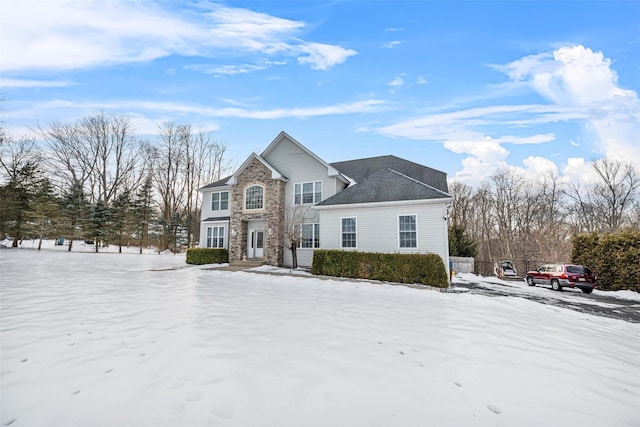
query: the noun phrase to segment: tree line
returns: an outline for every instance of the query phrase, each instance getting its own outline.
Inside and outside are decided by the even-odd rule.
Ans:
[[[92,241],[97,252],[101,245],[116,244],[121,248],[126,245],[139,245],[140,249],[152,245],[160,250],[178,250],[183,246],[189,247],[198,243],[201,199],[198,189],[204,185],[219,179],[233,167],[226,158],[226,145],[211,138],[208,133],[196,132],[190,124],[165,123],[158,128],[158,136],[148,140],[137,136],[128,116],[96,112],[73,123],[52,122],[47,126],[39,126],[29,134],[17,139],[12,138],[0,127],[0,240],[11,236],[15,247],[23,238],[38,238],[40,249],[43,238],[63,237],[70,251],[75,241]]]
[[[568,262],[571,258],[573,237],[584,234],[616,233],[626,229],[640,230],[640,175],[636,164],[602,157],[590,164],[596,178],[593,182],[578,182],[551,172],[538,176],[536,180],[527,179],[516,171],[506,168],[497,171],[475,188],[459,182],[450,185],[450,192],[454,198],[450,214],[450,244],[452,256],[475,256],[477,266],[487,269],[500,259],[526,260],[539,263],[548,262]],[[486,275],[490,271],[480,271]]]

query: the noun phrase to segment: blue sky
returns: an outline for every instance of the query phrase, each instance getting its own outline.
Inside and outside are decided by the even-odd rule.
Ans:
[[[585,164],[604,155],[640,164],[640,2],[470,1],[177,1],[2,0],[0,6],[2,121],[12,135],[19,136],[38,123],[44,126],[53,121],[72,122],[95,111],[129,115],[139,135],[154,134],[163,122],[189,123],[227,145],[229,156],[239,165],[252,151],[261,152],[282,129],[329,162],[387,154],[397,155],[447,172],[450,178],[474,185],[500,167],[509,167],[533,178],[548,170],[576,179],[588,170]]]

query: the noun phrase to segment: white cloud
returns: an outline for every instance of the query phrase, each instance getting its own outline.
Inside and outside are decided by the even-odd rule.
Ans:
[[[418,85],[423,85],[428,83],[426,78],[421,76],[417,78],[416,83]]]
[[[322,70],[326,70],[334,66],[345,62],[349,57],[358,54],[355,50],[343,48],[339,46],[324,44],[310,42],[306,42],[291,49],[294,51],[298,51],[302,54],[298,58],[298,62],[301,64],[309,64],[312,69]]]
[[[392,49],[403,43],[404,42],[395,40],[383,44],[381,47],[383,48]]]
[[[74,83],[70,81],[42,80],[14,79],[12,78],[2,78],[0,81],[2,88],[29,88],[52,87],[65,87],[72,86]]]
[[[583,46],[561,47],[551,53],[529,56],[508,64],[502,68],[511,79],[526,84],[559,107],[568,106],[576,110],[576,118],[582,115],[586,130],[594,141],[601,153],[609,157],[640,164],[640,151],[637,147],[637,137],[640,133],[640,102],[637,92],[619,87],[617,73],[611,67],[611,60],[601,52],[595,52]]]
[[[507,151],[500,150],[501,144],[540,144],[554,141],[556,136],[545,127],[545,132],[537,132],[535,126],[572,121],[584,125],[586,140],[592,140],[596,151],[609,157],[640,165],[640,151],[637,146],[640,133],[640,103],[637,92],[619,87],[617,74],[611,67],[611,61],[600,52],[595,52],[583,46],[572,46],[525,57],[502,66],[493,66],[508,75],[509,81],[494,88],[504,97],[511,92],[520,94],[524,89],[532,90],[548,100],[549,104],[497,105],[471,108],[416,117],[375,129],[379,133],[386,136],[443,142],[445,147],[456,153],[470,155],[462,161],[463,169],[455,176],[476,183],[494,169],[505,164]],[[535,169],[543,160],[530,158],[522,170]],[[565,167],[564,174],[573,170]],[[518,135],[513,135],[515,129],[519,129]],[[484,153],[493,153],[488,158]],[[529,135],[519,135],[528,131]]]
[[[401,72],[401,74],[394,77],[393,80],[388,83],[388,86],[390,86],[393,88],[399,88],[403,86],[405,84],[404,79],[405,74]]]
[[[0,58],[4,72],[19,72],[29,70],[54,70],[77,69],[152,60],[174,54],[207,57],[222,57],[230,52],[236,55],[249,55],[257,53],[277,57],[293,56],[302,64],[308,64],[311,68],[324,70],[341,63],[358,52],[338,46],[309,42],[298,38],[307,23],[275,17],[267,14],[205,2],[192,3],[191,10],[171,8],[172,3],[160,3],[148,0],[131,1],[117,0],[94,2],[79,0],[21,0],[3,1],[0,22],[0,37],[3,41]]]
[[[83,103],[60,100],[45,102],[32,107],[45,121],[56,120],[60,112],[65,112],[67,117],[72,116],[81,117],[94,111],[100,110],[139,117],[146,117],[156,121],[170,116],[179,121],[180,117],[188,116],[190,121],[195,122],[211,117],[222,118],[247,118],[267,120],[271,119],[294,118],[304,118],[321,116],[354,114],[375,111],[385,103],[375,99],[368,99],[358,101],[322,106],[316,106],[297,108],[268,109],[233,107],[216,108],[207,106],[169,102],[141,101],[118,101]],[[34,117],[33,110],[16,110],[6,114],[6,118]],[[230,100],[224,101],[231,104]]]
[[[205,74],[222,75],[226,75],[247,74],[256,71],[266,69],[271,65],[257,65],[251,64],[229,65],[220,65],[218,66],[206,64],[200,64],[196,65],[190,65],[183,67],[186,69],[201,72]]]

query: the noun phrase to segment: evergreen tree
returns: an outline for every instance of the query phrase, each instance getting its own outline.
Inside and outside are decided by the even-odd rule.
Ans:
[[[28,214],[36,198],[37,189],[43,180],[43,174],[39,171],[36,163],[32,162],[26,162],[17,168],[4,186],[0,187],[0,195],[1,199],[0,208],[0,215],[2,232],[13,236],[13,247],[17,247],[19,242],[28,231],[28,223],[29,219]]]
[[[133,212],[133,202],[131,199],[131,194],[129,190],[125,190],[118,195],[112,204],[111,221],[111,230],[118,243],[120,254],[122,251],[123,241],[126,237],[128,238],[133,220],[132,216]]]
[[[63,193],[62,204],[63,217],[66,225],[62,228],[66,235],[69,241],[68,251],[72,250],[74,240],[83,237],[87,229],[87,225],[89,206],[82,184],[78,181],[74,181],[68,189]]]
[[[454,225],[449,228],[449,252],[451,256],[466,257],[475,257],[477,254],[477,244],[467,235],[465,227],[460,225]]]
[[[99,247],[101,243],[106,245],[106,240],[109,234],[109,230],[111,213],[109,209],[102,200],[99,200],[91,207],[89,219],[89,228],[90,236],[95,244],[95,253],[99,252]]]
[[[149,224],[152,222],[155,215],[155,211],[153,205],[153,184],[152,177],[148,176],[143,185],[139,190],[134,198],[132,207],[136,233],[138,237],[140,246],[139,252],[142,253],[143,248],[148,241],[149,231]]]
[[[61,212],[61,202],[56,196],[51,182],[47,179],[43,179],[35,190],[33,202],[27,215],[30,220],[34,234],[39,236],[38,250],[41,249],[43,238],[52,236],[56,231]]]

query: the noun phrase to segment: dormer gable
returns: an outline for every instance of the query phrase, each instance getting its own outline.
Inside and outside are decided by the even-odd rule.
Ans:
[[[252,153],[247,159],[226,182],[227,185],[233,185],[237,183],[237,177],[250,165],[252,161],[256,160],[261,163],[270,170],[272,175],[271,178],[275,180],[280,180],[286,182],[289,180],[272,165],[266,160],[262,156]]]
[[[340,173],[340,171],[323,160],[295,139],[282,130],[278,135],[261,154],[261,157],[269,161],[277,156],[278,149],[281,144],[289,143],[298,150],[314,160],[327,170],[327,176],[337,178],[347,185],[350,181]]]

